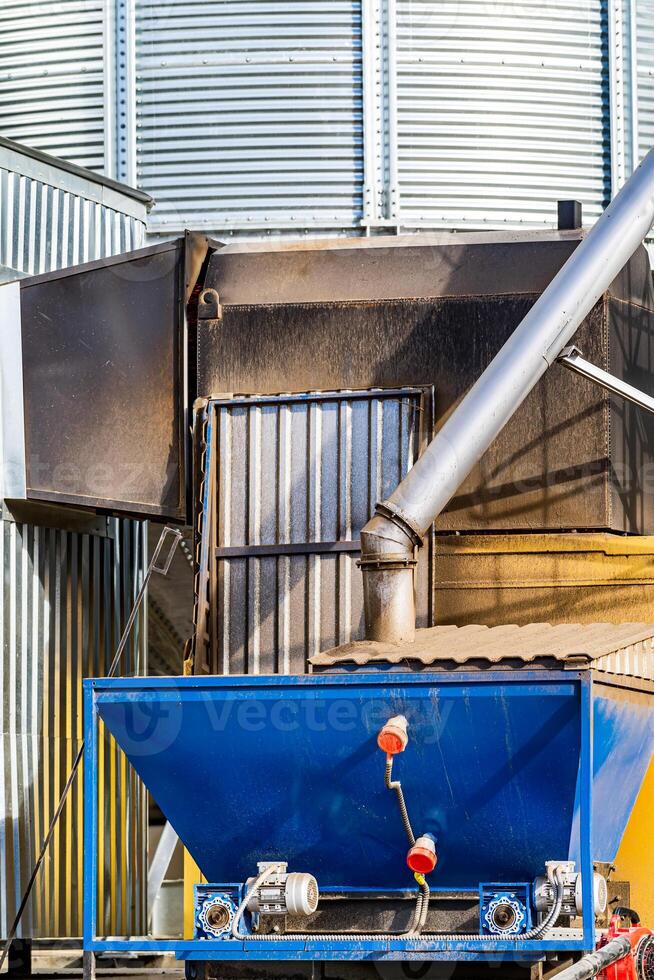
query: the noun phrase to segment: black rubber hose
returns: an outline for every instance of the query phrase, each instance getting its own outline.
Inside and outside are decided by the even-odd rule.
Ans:
[[[640,917],[637,911],[628,907],[619,906],[614,909],[612,914],[620,917],[621,918],[628,918],[632,926],[636,926],[640,924]]]

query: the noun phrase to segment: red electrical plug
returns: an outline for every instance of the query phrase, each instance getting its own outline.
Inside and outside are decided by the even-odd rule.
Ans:
[[[434,840],[429,836],[425,835],[416,839],[415,843],[410,849],[407,855],[407,865],[414,873],[425,874],[432,872],[437,864],[437,858]]]
[[[377,741],[379,748],[388,755],[393,755],[404,751],[408,743],[407,724],[407,719],[402,715],[397,715],[387,721],[378,734]]]

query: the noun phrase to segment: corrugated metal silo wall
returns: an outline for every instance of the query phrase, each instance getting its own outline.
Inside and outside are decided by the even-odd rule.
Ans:
[[[3,802],[0,824],[0,936],[7,934],[82,737],[81,679],[86,676],[102,676],[108,667],[141,580],[145,561],[145,523],[97,518],[91,530],[74,532],[13,522],[5,513],[0,528],[3,658],[0,680],[1,697],[0,798]],[[100,857],[102,927],[105,934],[142,933],[145,921],[146,802],[143,791],[113,743],[107,740],[100,753],[101,816],[103,848]],[[64,811],[22,923],[22,936],[74,936],[82,934],[82,779],[78,777]],[[143,671],[145,659],[145,621],[142,617],[126,650],[122,668],[127,674]]]
[[[609,14],[607,0],[516,0],[490,5],[483,0],[389,0],[388,4],[374,0],[307,0],[287,8],[268,2],[185,3],[136,0],[136,146],[138,181],[159,200],[149,223],[150,234],[172,232],[189,223],[236,235],[308,229],[316,233],[369,227],[448,228],[552,225],[556,219],[556,200],[574,197],[583,202],[586,221],[591,223],[606,205],[611,193],[611,108]]]
[[[639,0],[635,3],[636,13],[636,36],[637,74],[635,80],[637,89],[638,152],[642,158],[654,145],[654,0]]]
[[[362,215],[362,115],[361,8],[358,0],[308,0],[288,5],[271,0],[245,3],[241,0],[204,4],[174,0],[138,0],[136,7],[136,62],[137,182],[156,197],[157,205],[149,221],[150,232],[182,230],[186,227],[253,229],[352,228]]]
[[[104,18],[105,0],[3,0],[0,7],[0,134],[100,172],[105,171],[105,73]]]
[[[3,659],[0,675],[1,703],[0,812],[0,935],[7,934],[81,738],[81,679],[91,674],[102,674],[110,661],[140,583],[147,558],[144,522],[98,518],[80,530],[78,519],[65,526],[61,515],[47,527],[15,522],[4,512],[0,521]],[[41,273],[141,246],[144,234],[145,206],[85,178],[0,145],[0,263],[27,274]],[[100,854],[102,928],[106,934],[142,933],[145,929],[147,808],[144,793],[115,751],[106,744],[100,759],[104,853]],[[81,781],[77,780],[21,926],[22,936],[81,936],[82,860]],[[141,616],[123,667],[131,673],[145,668],[145,618]]]
[[[13,0],[0,9],[0,131],[104,172],[133,177],[158,200],[149,220],[149,235],[167,237],[191,226],[219,235],[309,232],[323,234],[390,228],[541,226],[554,224],[556,199],[576,197],[584,203],[586,220],[593,221],[611,194],[612,126],[623,127],[623,102],[631,96],[631,79],[610,68],[631,24],[627,12],[617,16],[606,0],[507,0],[499,5],[470,0],[298,0],[289,6],[270,0],[133,0],[129,4],[46,0],[38,5]],[[639,80],[649,79],[647,38],[652,22],[651,0],[637,0]],[[645,120],[641,141],[649,144]]]
[[[397,68],[398,164],[398,210],[403,225],[456,227],[510,224],[542,225],[554,222],[556,200],[574,197],[582,202],[587,223],[598,217],[610,197],[610,148],[606,138],[609,110],[606,52],[607,46],[607,9],[603,0],[511,0],[497,5],[478,0],[434,2],[430,0],[397,0],[398,14]]]

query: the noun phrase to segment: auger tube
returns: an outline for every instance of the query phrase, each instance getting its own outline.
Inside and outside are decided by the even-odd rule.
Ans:
[[[367,639],[398,643],[415,639],[414,554],[426,533],[458,488],[540,379],[571,340],[581,323],[644,239],[654,221],[654,149],[646,157],[576,249],[390,497],[376,507],[375,514],[361,531],[363,587]]]

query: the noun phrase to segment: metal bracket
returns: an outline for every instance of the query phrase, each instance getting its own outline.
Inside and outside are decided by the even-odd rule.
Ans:
[[[223,313],[219,295],[215,289],[209,288],[205,288],[200,294],[198,305],[198,319],[222,319]]]
[[[178,545],[182,539],[182,534],[180,530],[167,525],[164,527],[152,557],[150,571],[165,576],[167,575]],[[159,557],[169,537],[171,539],[163,563],[160,563]]]
[[[564,349],[557,359],[560,364],[574,372],[596,383],[601,387],[654,414],[654,398],[614,376],[584,359],[580,350],[573,345]]]

